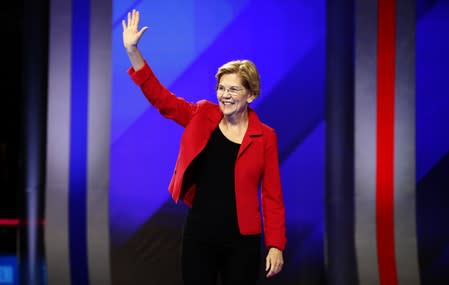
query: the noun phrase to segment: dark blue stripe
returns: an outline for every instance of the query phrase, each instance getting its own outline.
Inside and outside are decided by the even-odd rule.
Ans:
[[[327,256],[327,280],[329,285],[352,285],[359,284],[356,259],[354,234],[355,230],[354,209],[354,102],[353,95],[354,89],[354,1],[347,0],[343,1],[328,0],[326,6],[327,35],[326,40],[326,124],[326,191],[325,195]]]
[[[76,285],[88,285],[87,255],[87,236],[86,231],[87,227],[86,214],[87,162],[87,133],[88,99],[88,73],[89,51],[89,30],[90,0],[72,0],[72,50],[71,55],[72,59],[71,76],[71,119],[70,142],[70,167],[69,198],[69,233],[71,284]]]

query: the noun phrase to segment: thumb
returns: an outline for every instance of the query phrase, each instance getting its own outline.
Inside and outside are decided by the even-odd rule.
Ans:
[[[149,27],[145,26],[143,27],[142,28],[138,33],[140,38],[142,35]]]
[[[271,264],[270,259],[268,255],[266,258],[266,264],[265,271],[268,271],[270,268],[270,262]]]

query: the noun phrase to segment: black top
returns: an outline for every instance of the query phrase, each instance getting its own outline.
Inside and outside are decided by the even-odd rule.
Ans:
[[[247,243],[249,239],[254,243],[258,244],[259,235],[241,235],[238,228],[237,215],[235,197],[235,179],[234,174],[235,164],[240,146],[240,144],[235,143],[226,138],[218,127],[212,133],[207,145],[197,157],[193,163],[194,171],[193,177],[197,186],[197,190],[190,210],[187,219],[184,231],[184,236],[210,242],[223,244]]]

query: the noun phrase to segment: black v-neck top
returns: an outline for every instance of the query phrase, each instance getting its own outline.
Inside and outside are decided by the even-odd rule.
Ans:
[[[239,231],[238,227],[235,197],[235,178],[234,174],[235,164],[240,146],[240,144],[235,143],[226,138],[218,127],[213,132],[206,146],[193,162],[194,168],[194,178],[197,188],[193,203],[188,215],[184,231],[184,237],[193,238],[209,242],[228,243],[234,244],[242,239],[258,239],[260,235],[246,236],[242,236]]]

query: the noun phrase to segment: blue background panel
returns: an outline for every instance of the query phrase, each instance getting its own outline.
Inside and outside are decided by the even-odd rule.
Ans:
[[[228,61],[236,59],[249,59],[255,62],[261,76],[261,95],[252,105],[263,121],[274,128],[278,134],[282,181],[287,215],[287,234],[288,242],[286,254],[287,266],[284,271],[289,280],[314,280],[315,284],[320,284],[324,274],[323,235],[324,221],[323,197],[324,189],[324,111],[325,25],[325,1],[223,1],[168,1],[114,1],[113,39],[112,128],[110,214],[113,249],[117,252],[126,247],[143,229],[163,213],[170,212],[182,221],[185,214],[185,206],[179,206],[179,210],[173,210],[166,204],[170,199],[167,190],[176,159],[182,128],[174,123],[163,118],[150,105],[126,73],[130,65],[122,43],[122,28],[120,22],[131,8],[137,8],[141,13],[141,24],[150,26],[139,45],[146,59],[162,83],[177,95],[191,101],[206,99],[216,102],[214,77],[218,67]],[[174,222],[165,216],[165,220],[158,220],[158,227],[171,228]]]
[[[417,221],[418,253],[421,281],[422,285],[449,284],[449,230],[448,226],[449,208],[449,68],[449,4],[447,0],[421,0],[417,2],[416,49],[416,122],[417,188]]]
[[[325,27],[325,1],[273,1],[173,1],[114,1],[113,30],[113,81],[110,211],[113,252],[122,251],[150,223],[158,230],[175,228],[179,233],[186,210],[184,206],[172,207],[167,188],[173,170],[182,130],[178,125],[163,118],[148,103],[126,73],[130,63],[123,48],[120,21],[131,8],[141,10],[141,23],[150,27],[140,43],[140,48],[161,82],[177,95],[194,102],[200,99],[216,100],[214,90],[216,69],[228,60],[249,58],[255,62],[261,74],[262,94],[252,105],[263,120],[278,132],[282,180],[286,204],[288,244],[286,254],[287,265],[283,273],[292,282],[302,281],[306,284],[324,284],[324,208],[324,146],[326,125],[324,121]],[[416,31],[416,90],[417,220],[418,249],[422,284],[449,284],[449,235],[447,224],[449,213],[448,181],[449,159],[449,37],[449,0],[418,0]]]

